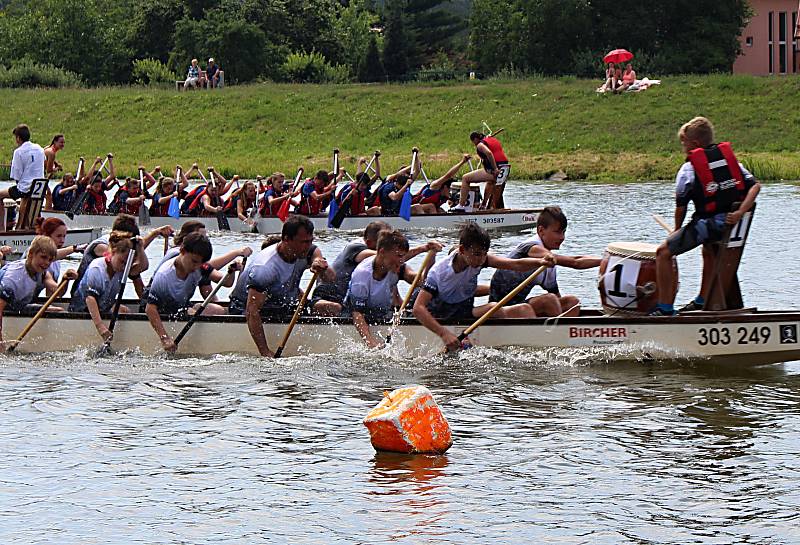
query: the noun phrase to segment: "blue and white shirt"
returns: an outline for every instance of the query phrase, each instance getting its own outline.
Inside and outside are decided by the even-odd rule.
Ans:
[[[73,312],[87,312],[86,297],[90,296],[94,297],[101,312],[107,312],[112,309],[122,286],[123,271],[115,272],[113,276],[109,276],[109,266],[105,257],[98,257],[91,262],[80,282],[77,289],[70,302],[69,310]]]

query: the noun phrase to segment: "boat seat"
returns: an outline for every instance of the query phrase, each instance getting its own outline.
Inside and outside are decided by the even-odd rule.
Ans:
[[[754,205],[752,209],[745,213],[740,221],[735,226],[727,226],[720,241],[711,245],[711,249],[717,255],[713,271],[703,271],[703,275],[712,274],[709,290],[703,309],[705,311],[722,311],[742,309],[744,306],[737,272],[746,243],[756,206]],[[734,210],[739,207],[735,203]]]

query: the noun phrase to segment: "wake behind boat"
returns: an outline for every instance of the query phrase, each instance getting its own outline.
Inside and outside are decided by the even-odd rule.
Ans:
[[[632,361],[698,362],[726,366],[752,366],[800,359],[798,332],[800,328],[800,311],[748,311],[729,312],[693,312],[672,318],[643,316],[637,317],[606,316],[599,311],[583,311],[579,317],[554,319],[550,318],[489,320],[469,336],[475,345],[496,348],[515,347],[537,351],[555,349],[594,350],[601,360],[613,362]],[[87,314],[48,311],[17,349],[18,353],[40,353],[94,349],[101,343]],[[259,355],[242,316],[201,316],[179,347],[178,354],[205,356],[227,353]],[[364,350],[363,343],[351,320],[342,318],[303,317],[284,350],[284,356],[348,353]],[[163,353],[145,314],[120,315],[111,348],[118,351],[134,350],[148,355]],[[411,318],[404,318],[391,337],[406,357],[430,357],[442,353],[443,345],[440,338]],[[15,338],[30,320],[33,312],[9,313],[4,318],[4,327],[7,338]],[[274,343],[282,336],[286,328],[285,321],[266,321],[263,326],[267,339]],[[448,321],[443,324],[457,335],[469,326],[469,321]],[[184,327],[186,321],[168,321],[164,316],[164,326],[173,336]],[[385,338],[391,332],[391,325],[376,327],[378,334]]]
[[[347,216],[339,229],[329,228],[327,215],[310,216],[315,232],[328,231],[362,231],[372,221],[380,220],[399,230],[444,231],[456,231],[466,224],[474,223],[487,230],[520,230],[534,228],[540,209],[501,209],[503,210],[477,211],[461,214],[438,214],[413,215],[409,222],[398,216]],[[70,219],[65,212],[48,210],[42,210],[42,216],[61,218],[71,231],[77,228],[111,228],[116,216],[108,215],[76,214]],[[149,226],[139,225],[143,230],[147,228],[156,228],[169,225],[178,230],[185,221],[194,220],[204,222],[208,231],[219,231],[218,218],[183,216],[179,218],[152,216]],[[283,223],[278,217],[266,217],[253,220],[259,234],[280,234]],[[232,232],[253,232],[252,224],[230,217],[228,221]]]

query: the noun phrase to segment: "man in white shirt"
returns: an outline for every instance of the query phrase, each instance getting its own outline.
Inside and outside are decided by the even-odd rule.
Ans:
[[[16,181],[16,185],[8,188],[0,189],[0,212],[5,219],[5,213],[2,203],[4,198],[20,199],[30,197],[34,180],[44,178],[45,153],[41,146],[30,141],[30,128],[24,124],[20,124],[12,131],[15,138],[16,148],[13,154],[10,176],[12,180]]]

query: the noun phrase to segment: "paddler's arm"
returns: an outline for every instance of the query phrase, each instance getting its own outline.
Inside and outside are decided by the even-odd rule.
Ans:
[[[481,142],[476,147],[477,151],[481,152],[481,157],[487,158],[490,164],[491,168],[491,174],[497,176],[498,172],[498,168],[494,158],[493,154],[487,145]]]
[[[556,263],[554,254],[548,252],[547,255],[540,258],[532,258],[512,259],[491,254],[487,254],[487,266],[491,268],[512,270],[522,272],[530,271],[542,266],[553,267]]]
[[[445,182],[451,179],[459,172],[463,165],[468,163],[471,157],[469,154],[464,154],[461,160],[449,170],[441,177],[432,182],[429,188],[433,190],[438,190],[443,186]]]
[[[144,190],[148,190],[152,187],[157,184],[156,176],[160,174],[161,170],[161,166],[156,166],[153,171],[154,172],[149,173],[144,171],[143,175],[146,180],[145,186]]]
[[[413,180],[409,178],[403,186],[399,189],[389,193],[389,198],[394,201],[401,200],[407,189],[413,184]]]
[[[754,182],[756,183],[749,189],[745,198],[735,212],[728,213],[726,217],[726,223],[733,225],[739,222],[744,214],[752,208],[759,193],[762,185],[758,182]]]
[[[137,237],[133,241],[135,250],[134,257],[129,274],[129,278],[137,278],[145,271],[149,268],[149,261],[145,251],[146,246],[143,242],[142,239]]]
[[[171,225],[166,225],[159,228],[153,230],[143,237],[141,246],[147,248],[156,238],[161,237],[168,237],[174,234],[174,229]]]
[[[244,246],[238,249],[229,251],[221,256],[211,259],[208,263],[215,269],[220,270],[227,265],[237,257],[249,257],[253,251],[251,247],[247,246]]]
[[[352,316],[354,326],[362,338],[369,348],[378,348],[384,344],[377,340],[371,332],[369,327],[362,313],[357,311],[353,311]]]
[[[555,255],[556,265],[572,268],[579,270],[594,268],[599,266],[602,258],[594,256],[579,256]],[[528,251],[528,256],[532,258],[543,258],[550,253],[547,249],[539,245],[535,245]]]
[[[373,182],[381,177],[380,174],[381,170],[380,163],[380,153],[377,153],[377,154],[373,163],[374,172],[374,176],[371,177],[371,181]]]
[[[265,293],[260,292],[250,287],[248,291],[247,303],[245,312],[248,328],[252,338],[258,349],[261,356],[266,357],[274,357],[274,353],[268,347],[264,332],[260,311],[265,301],[266,297]]]
[[[413,307],[413,313],[417,320],[425,327],[440,337],[445,345],[449,350],[456,350],[460,347],[460,343],[455,335],[439,323],[432,315],[427,307],[432,299],[432,294],[423,288],[419,293]]]
[[[321,249],[317,247],[314,252],[312,262],[310,269],[312,273],[319,271],[320,272],[319,281],[331,283],[336,280],[336,273],[333,267],[329,266],[327,262],[322,254]]]
[[[210,274],[210,280],[215,283],[220,283],[224,287],[230,287],[233,285],[234,275],[223,274],[223,272],[215,269]],[[241,262],[236,262],[230,266],[236,271],[241,270]]]
[[[167,334],[159,314],[157,306],[151,303],[147,303],[145,311],[151,325],[159,337],[161,344],[165,351],[174,353],[177,348],[171,336]]]
[[[490,285],[486,284],[478,284],[476,288],[475,297],[481,297],[490,295]]]
[[[94,296],[89,295],[85,297],[85,302],[92,321],[96,328],[98,333],[104,341],[111,337],[111,333],[102,320],[98,304]]]
[[[675,224],[674,231],[680,229],[686,216],[687,210],[687,206],[676,206],[675,213]]]
[[[438,241],[429,241],[428,243],[411,248],[407,253],[405,259],[407,261],[423,253],[433,250],[438,253],[444,248]]]

